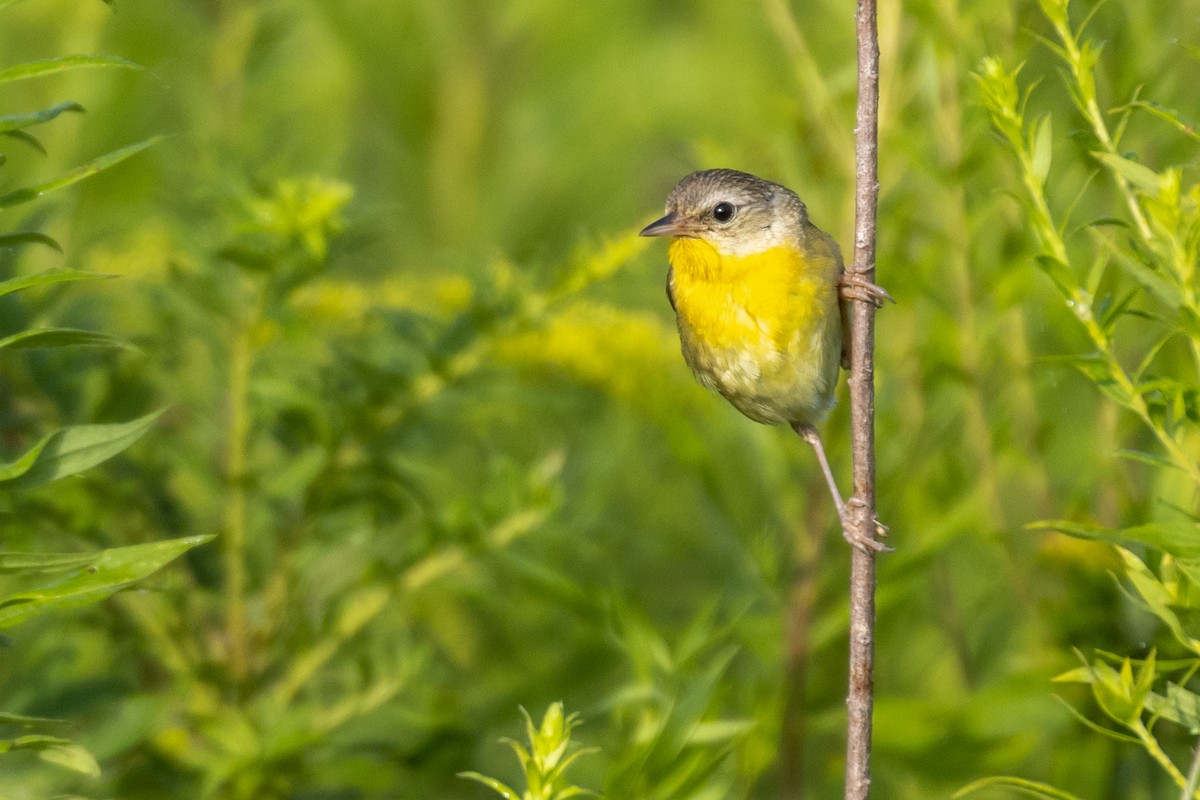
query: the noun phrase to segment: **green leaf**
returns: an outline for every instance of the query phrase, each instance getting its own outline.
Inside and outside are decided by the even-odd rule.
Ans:
[[[1052,119],[1050,114],[1046,114],[1034,123],[1030,136],[1030,146],[1032,158],[1032,171],[1040,186],[1044,185],[1049,173],[1052,157]]]
[[[559,779],[575,761],[584,756],[595,754],[600,752],[599,748],[592,747],[590,748],[582,748],[565,757],[558,766],[549,773],[553,782],[557,783]]]
[[[1074,537],[1092,540],[1109,541],[1103,536],[1110,535],[1114,532],[1107,527],[1091,523],[1062,520],[1037,520],[1026,524],[1025,529],[1030,530],[1055,531]]]
[[[98,558],[98,554],[56,553],[34,553],[0,552],[0,574],[43,572],[59,571],[84,567],[95,562]]]
[[[28,244],[41,243],[61,253],[62,249],[56,240],[49,236],[38,232],[29,231],[27,232],[12,232],[0,235],[0,248],[12,248]],[[1,287],[10,281],[6,281],[0,284]]]
[[[1165,275],[1154,267],[1120,246],[1110,237],[1093,228],[1091,230],[1095,238],[1105,249],[1109,251],[1120,266],[1139,284],[1168,308],[1177,312],[1183,303],[1183,295],[1179,288]]]
[[[85,111],[84,107],[75,101],[66,101],[38,111],[22,114],[0,116],[0,134],[21,129],[49,121],[66,112],[74,112],[81,113]]]
[[[28,132],[23,130],[12,130],[1,134],[7,137],[21,142],[25,144],[42,155],[48,155],[47,151],[40,141],[40,140]]]
[[[41,454],[57,434],[53,433],[46,436],[29,450],[14,461],[4,464],[0,464],[0,483],[13,480],[27,473],[40,458]]]
[[[65,739],[43,735],[29,735],[10,740],[0,740],[0,753],[15,750],[26,750],[35,751],[42,760],[94,778],[100,776],[100,768],[94,757],[83,747]]]
[[[1176,520],[1157,522],[1121,529],[1117,532],[1120,539],[1129,542],[1137,542],[1150,545],[1179,557],[1190,559],[1200,558],[1200,527],[1193,522]]]
[[[1138,690],[1140,682],[1135,682],[1131,664],[1125,659],[1119,671],[1103,663],[1092,663],[1093,677],[1091,685],[1094,698],[1102,710],[1113,720],[1128,727],[1134,725],[1140,717],[1145,699]]]
[[[0,210],[37,199],[50,192],[65,187],[92,176],[126,159],[159,142],[164,137],[156,136],[101,156],[86,164],[45,183],[12,191],[0,197]]]
[[[1151,692],[1154,680],[1157,676],[1156,663],[1156,653],[1152,650],[1148,656],[1142,660],[1140,667],[1131,686],[1131,700],[1140,707],[1144,707]]]
[[[1106,165],[1114,173],[1124,178],[1132,184],[1152,194],[1156,194],[1160,186],[1160,178],[1153,170],[1139,163],[1114,154],[1102,152],[1093,152],[1092,155]]]
[[[1035,258],[1040,267],[1045,271],[1062,294],[1068,298],[1073,297],[1080,287],[1078,281],[1068,265],[1046,254],[1039,254]]]
[[[1002,787],[1012,789],[1023,795],[1048,800],[1082,800],[1076,796],[1047,784],[1009,776],[994,776],[975,781],[953,794],[952,798],[960,798],[987,788]]]
[[[973,75],[979,86],[983,101],[990,113],[993,123],[1014,149],[1019,150],[1022,145],[1022,121],[1017,109],[1019,94],[1016,78],[1022,67],[1010,71],[996,57],[987,57],[982,60],[978,69]]]
[[[1173,609],[1178,599],[1145,564],[1139,557],[1127,549],[1118,547],[1117,551],[1125,565],[1125,574],[1147,608],[1164,623],[1179,642],[1193,652],[1200,653],[1200,641],[1193,637],[1185,630],[1183,623]]]
[[[1168,682],[1166,696],[1155,694],[1148,695],[1146,707],[1158,716],[1186,727],[1193,736],[1200,735],[1200,696],[1174,683]]]
[[[1091,684],[1094,678],[1092,671],[1087,665],[1084,665],[1052,677],[1052,682]]]
[[[710,746],[732,742],[743,738],[757,726],[753,720],[737,720],[731,719],[702,722],[696,725],[689,739],[689,744],[694,745]]]
[[[522,767],[523,770],[527,769],[532,759],[531,755],[524,745],[517,741],[507,737],[499,739],[501,743],[506,744],[512,749]]]
[[[30,750],[35,750],[58,744],[69,744],[70,740],[44,735],[30,735],[8,740],[0,740],[0,753],[23,749]]]
[[[1181,132],[1195,140],[1200,142],[1200,134],[1197,130],[1197,123],[1175,110],[1164,106],[1156,102],[1143,100],[1136,100],[1112,110],[1116,113],[1128,109],[1138,109],[1143,110],[1154,116],[1169,122]]]
[[[493,778],[481,774],[477,772],[459,772],[457,777],[475,781],[491,788],[507,800],[521,800],[520,795],[508,786]]]
[[[1136,369],[1130,376],[1135,382],[1141,381],[1160,351],[1170,339],[1174,337],[1176,331],[1172,330],[1168,330],[1161,335],[1146,351]]]
[[[0,349],[9,348],[16,350],[46,349],[77,346],[100,346],[136,349],[133,345],[115,336],[100,332],[66,328],[45,328],[47,329],[27,330],[0,339]]]
[[[72,743],[52,745],[38,751],[39,758],[47,762],[93,778],[98,778],[101,773],[100,767],[94,756],[86,749],[80,745]]]
[[[0,464],[0,483],[7,482],[6,488],[28,488],[83,471],[113,456],[131,445],[147,431],[166,409],[162,409],[127,423],[70,426],[51,433],[28,452],[10,464]]]
[[[672,704],[656,735],[646,762],[647,768],[667,771],[678,762],[713,700],[721,677],[731,662],[736,652],[735,648],[728,648],[713,655],[711,663],[705,670],[694,678]]]
[[[599,793],[576,786],[570,786],[562,790],[556,792],[553,796],[552,800],[567,800],[574,797],[588,797],[599,798],[603,797]]]
[[[1151,545],[1181,558],[1191,559],[1200,558],[1200,527],[1191,521],[1162,521],[1116,530],[1090,523],[1059,520],[1041,520],[1026,524],[1026,528],[1032,530],[1053,530],[1073,537],[1116,544],[1138,543]]]
[[[49,718],[37,717],[21,715],[4,712],[0,712],[0,724],[21,725],[26,726],[50,724],[62,724],[64,720]]]
[[[75,608],[96,602],[146,577],[192,548],[211,540],[213,535],[200,535],[110,549],[99,552],[94,563],[34,587],[30,587],[0,599],[0,628],[6,628],[41,614]]]
[[[1106,728],[1089,719],[1061,697],[1054,695],[1054,697],[1076,720],[1089,729],[1107,738],[1126,744],[1137,745],[1141,741],[1136,737]],[[1091,683],[1091,679],[1086,682]]]
[[[85,68],[117,68],[141,70],[141,65],[129,60],[115,56],[88,54],[73,54],[63,56],[21,63],[0,71],[0,83],[33,78],[64,71]]]
[[[1111,296],[1105,298],[1097,305],[1096,314],[1099,323],[1107,335],[1111,336],[1116,323],[1129,311],[1129,306],[1141,291],[1135,288],[1126,293],[1123,298],[1114,302]]]
[[[1189,579],[1193,585],[1200,587],[1200,559],[1189,559],[1177,558],[1175,561],[1175,567]]]
[[[10,279],[0,282],[0,296],[26,289],[58,283],[111,278],[116,276],[85,271],[54,268],[30,275]],[[27,234],[10,234],[16,236],[23,236]]]
[[[1164,468],[1181,469],[1177,464],[1164,457],[1146,452],[1128,449],[1122,449],[1114,453],[1119,457],[1148,464],[1157,467]]]

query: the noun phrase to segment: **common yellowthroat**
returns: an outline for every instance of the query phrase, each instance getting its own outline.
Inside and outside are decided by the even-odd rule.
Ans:
[[[816,426],[833,407],[839,364],[844,362],[843,332],[848,311],[844,298],[857,298],[879,306],[891,297],[884,290],[857,275],[847,276],[837,243],[809,220],[806,206],[792,189],[730,168],[698,171],[682,179],[668,195],[665,216],[640,231],[641,236],[669,236],[667,293],[676,315],[684,359],[701,384],[719,393],[744,415],[763,424],[788,424],[814,449],[838,511],[845,537],[854,545],[876,551],[884,547],[875,537],[860,541],[847,533],[846,508],[834,479]],[[878,536],[887,532],[877,524]]]

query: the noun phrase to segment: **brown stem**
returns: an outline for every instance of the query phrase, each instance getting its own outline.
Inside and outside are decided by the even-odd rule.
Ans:
[[[848,711],[845,800],[865,800],[869,794],[872,721],[875,602],[875,553],[867,548],[851,548]],[[878,181],[877,152],[879,56],[875,0],[858,0],[856,19],[858,50],[858,99],[856,117],[856,215],[853,271],[874,282]],[[850,327],[852,364],[849,381],[855,502],[849,505],[848,520],[854,537],[862,540],[875,535],[874,385],[873,380],[874,308],[870,302],[855,301]]]

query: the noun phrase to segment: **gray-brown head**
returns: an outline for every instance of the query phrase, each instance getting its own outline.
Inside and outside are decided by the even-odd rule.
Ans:
[[[713,169],[695,172],[682,179],[671,192],[666,203],[666,215],[640,231],[641,236],[670,236],[702,239],[710,243],[719,251],[732,254],[759,252],[784,242],[803,238],[803,229],[807,219],[806,208],[797,195],[788,188],[744,172],[728,169]]]

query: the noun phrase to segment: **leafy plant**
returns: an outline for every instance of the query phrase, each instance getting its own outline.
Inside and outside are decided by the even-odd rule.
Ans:
[[[993,123],[1017,159],[1025,209],[1039,243],[1038,261],[1085,333],[1092,350],[1068,360],[1108,397],[1140,423],[1140,438],[1150,437],[1152,446],[1122,449],[1115,454],[1140,465],[1160,496],[1152,520],[1121,527],[1065,520],[1035,522],[1029,527],[1117,544],[1131,598],[1164,626],[1188,655],[1165,663],[1151,654],[1137,660],[1101,652],[1057,680],[1089,685],[1099,712],[1125,731],[1115,731],[1080,716],[1088,726],[1119,741],[1142,747],[1186,798],[1194,795],[1200,782],[1200,749],[1189,770],[1174,763],[1169,742],[1181,735],[1200,736],[1200,695],[1185,687],[1200,667],[1200,630],[1195,625],[1200,604],[1200,535],[1195,498],[1200,486],[1200,467],[1192,445],[1200,419],[1200,382],[1196,378],[1200,350],[1200,184],[1185,182],[1183,167],[1154,168],[1133,154],[1127,133],[1136,114],[1168,123],[1175,131],[1197,140],[1191,124],[1175,111],[1137,98],[1108,113],[1101,110],[1096,69],[1102,50],[1071,24],[1067,0],[1041,0],[1041,7],[1058,40],[1046,43],[1063,65],[1062,73],[1079,118],[1088,132],[1086,154],[1097,180],[1083,185],[1075,201],[1061,209],[1054,196],[1056,155],[1064,150],[1053,131],[1066,126],[1048,113],[1028,122],[1032,88],[1021,91],[1018,73],[994,58],[985,60],[976,76]],[[1070,798],[1066,792],[1019,778],[981,780],[961,791],[960,795],[990,786],[1004,786],[1038,797]],[[1107,192],[1118,207],[1102,217],[1080,222],[1073,210],[1084,196]]]
[[[195,536],[100,550],[88,553],[0,552],[0,628],[7,628],[30,618],[95,603],[136,583],[212,536]],[[130,422],[99,425],[69,425],[51,432],[15,459],[0,464],[0,492],[7,493],[28,489],[80,473],[125,450],[149,430],[163,412],[157,411]],[[9,360],[19,351],[97,347],[127,347],[121,339],[102,332],[60,327],[12,329],[0,336],[0,357]],[[0,740],[0,752],[33,751],[44,761],[92,777],[99,776],[99,766],[90,751],[68,739],[39,732]],[[149,139],[102,156],[54,178],[0,193],[0,212],[65,188],[111,167],[155,143],[156,139]],[[130,61],[108,56],[72,55],[15,64],[0,70],[0,85],[73,69],[102,67],[139,68]],[[7,139],[44,153],[43,145],[29,129],[51,121],[67,112],[83,112],[82,105],[68,100],[37,111],[0,116],[0,131]],[[98,279],[106,276],[76,270],[54,269],[0,280],[0,295],[12,310],[16,293],[45,286]],[[62,252],[56,240],[38,231],[0,232],[0,249],[41,245]],[[0,726],[39,729],[60,725],[63,721],[0,712]],[[6,166],[7,156],[0,153],[0,167]]]
[[[165,125],[175,134],[137,162],[76,185],[49,227],[35,206],[23,225],[69,244],[71,267],[129,279],[32,288],[0,299],[1,337],[49,326],[119,333],[150,355],[111,345],[1,352],[4,460],[27,452],[58,424],[134,420],[169,402],[150,434],[103,468],[6,495],[5,548],[71,553],[149,543],[165,530],[231,533],[155,577],[152,591],[119,591],[102,607],[21,626],[0,670],[4,708],[72,723],[10,730],[72,739],[105,767],[91,795],[142,798],[457,797],[493,791],[455,777],[509,726],[514,707],[545,708],[557,697],[585,713],[598,754],[573,763],[566,781],[624,798],[828,798],[840,793],[845,705],[845,558],[816,472],[792,436],[738,419],[688,376],[663,290],[664,253],[634,236],[681,174],[703,166],[738,166],[796,187],[817,222],[850,250],[853,121],[852,28],[844,2],[696,0],[615,0],[602,4],[275,0],[269,3],[123,3],[112,17],[96,2],[67,18],[55,2],[6,6],[0,50],[23,62],[47,52],[115,51],[153,69],[61,73],[91,115],[67,109],[27,130],[72,165],[77,139],[106,153]],[[1029,774],[1083,796],[1145,800],[1177,791],[1141,746],[1112,745],[1044,699],[1047,676],[1073,668],[1072,644],[1124,655],[1100,660],[1120,676],[1126,654],[1134,677],[1156,645],[1154,695],[1187,681],[1188,649],[1161,635],[1103,572],[1126,569],[1113,548],[1063,536],[1012,536],[1029,520],[1059,517],[1102,538],[1145,525],[1190,525],[1157,498],[1191,508],[1186,472],[1107,456],[1114,445],[1170,460],[1156,436],[1081,376],[1044,357],[1095,349],[1050,280],[1020,265],[1032,226],[999,187],[1016,186],[977,103],[970,71],[991,51],[1035,79],[1051,58],[1027,31],[1054,32],[1031,0],[1002,5],[916,0],[881,7],[880,278],[902,302],[879,320],[879,494],[898,549],[880,564],[875,794],[897,800],[945,796],[980,774]],[[1107,45],[1096,65],[1097,96],[1135,97],[1116,147],[1121,157],[1147,165],[1191,163],[1194,139],[1158,110],[1191,108],[1188,47],[1197,0],[1099,4],[1087,31]],[[1046,199],[1057,223],[1129,216],[1070,97],[1051,79],[1029,98],[1027,120],[1054,111]],[[1130,375],[1159,333],[1157,299],[1140,293],[1115,325],[1114,356]],[[76,778],[26,755],[2,759],[0,796],[50,796]],[[1,279],[55,264],[42,238],[25,232],[0,254]],[[1181,771],[1192,739],[1183,727],[1147,712],[1141,720]],[[1180,337],[1159,349],[1148,377],[1192,375],[1190,346]],[[835,470],[847,474],[845,392],[826,429]],[[1060,232],[1083,284],[1096,251],[1073,222]],[[1061,687],[1087,717],[1124,736],[1083,684]],[[13,111],[53,109],[28,80],[4,86]],[[24,142],[12,143],[6,177],[44,163]],[[1165,587],[1186,586],[1145,548],[1128,545]],[[1138,288],[1111,263],[1096,296]],[[1152,76],[1158,107],[1130,91],[1138,76]],[[523,791],[518,771],[480,769]],[[0,193],[47,179],[28,170]],[[1098,229],[1120,245],[1134,224]],[[1192,610],[1169,601],[1187,635]]]
[[[560,503],[561,452],[550,452],[527,466],[489,464],[481,473],[439,482],[438,449],[428,452],[423,441],[458,423],[441,409],[462,402],[462,387],[484,380],[496,357],[525,366],[532,360],[522,346],[559,320],[551,310],[569,301],[576,289],[536,293],[501,266],[493,280],[450,293],[444,314],[414,307],[407,287],[389,278],[368,292],[331,274],[351,190],[338,180],[280,179],[234,202],[223,239],[205,253],[178,257],[171,289],[156,296],[155,311],[169,318],[198,318],[221,374],[189,361],[168,382],[192,402],[191,415],[216,406],[227,409],[229,423],[217,437],[177,437],[168,456],[193,493],[177,500],[198,517],[220,515],[224,529],[220,585],[196,587],[187,597],[128,597],[124,604],[151,660],[169,674],[177,691],[162,700],[161,725],[130,746],[162,760],[204,797],[281,797],[317,777],[313,749],[325,752],[324,770],[362,758],[361,732],[399,715],[414,736],[437,736],[446,723],[428,704],[445,688],[447,663],[464,657],[459,615],[424,615],[426,598],[473,597],[481,571],[499,568],[516,542],[538,530]],[[626,263],[627,247],[585,259],[568,279],[578,287],[605,276]],[[512,564],[548,580],[545,567]],[[326,554],[338,541],[338,559]]]
[[[549,707],[543,717],[540,726],[536,726],[527,711],[521,709],[526,728],[527,746],[508,738],[500,740],[512,748],[521,766],[526,788],[520,792],[494,778],[472,771],[459,773],[461,777],[476,781],[490,787],[506,800],[567,800],[572,797],[584,796],[599,797],[596,793],[569,783],[565,773],[577,759],[586,754],[597,752],[596,748],[571,748],[571,732],[581,721],[577,712],[565,716],[562,702],[555,702]]]
[[[317,179],[285,180],[238,201],[228,239],[205,255],[197,268],[180,270],[176,291],[162,302],[168,312],[200,315],[218,336],[206,344],[222,353],[217,395],[205,398],[227,408],[229,422],[212,451],[193,456],[202,467],[192,505],[209,502],[223,530],[221,548],[222,581],[215,592],[197,586],[191,599],[140,598],[126,602],[126,612],[143,639],[148,657],[163,668],[178,689],[162,706],[163,727],[148,731],[143,745],[183,774],[196,776],[193,791],[204,797],[256,798],[286,794],[305,766],[307,753],[352,721],[381,707],[405,688],[424,658],[420,650],[373,640],[359,655],[372,666],[361,675],[347,652],[395,598],[395,585],[381,576],[334,572],[336,581],[305,552],[327,523],[320,494],[334,490],[336,447],[327,450],[321,397],[288,388],[290,380],[311,389],[307,362],[294,356],[296,343],[315,333],[289,309],[295,293],[321,273],[351,191],[342,183]],[[263,554],[284,564],[274,576],[261,569]],[[196,442],[180,441],[176,453],[195,453]],[[217,474],[206,469],[210,458],[223,465]],[[347,510],[336,502],[332,517]]]

